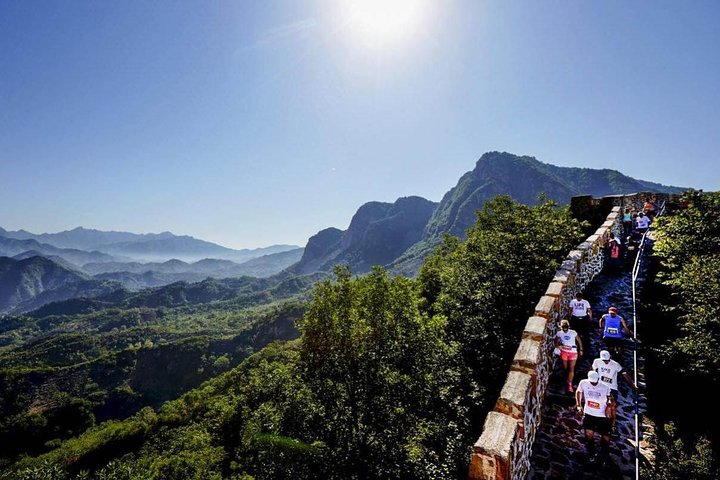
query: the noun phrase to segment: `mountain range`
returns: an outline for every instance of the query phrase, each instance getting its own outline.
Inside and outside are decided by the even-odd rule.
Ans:
[[[438,203],[417,196],[403,197],[391,203],[373,201],[362,205],[352,218],[347,231],[331,227],[320,231],[309,239],[304,249],[287,245],[279,245],[253,250],[234,250],[188,236],[178,236],[168,232],[156,234],[136,234],[125,232],[106,232],[81,228],[53,234],[35,234],[22,230],[12,232],[0,228],[0,254],[14,259],[4,259],[5,271],[0,278],[0,311],[22,312],[51,301],[108,294],[113,287],[133,291],[180,282],[198,282],[207,278],[267,277],[278,274],[285,279],[316,273],[328,273],[338,264],[348,265],[354,273],[366,273],[375,265],[384,266],[396,274],[411,276],[416,274],[425,257],[441,242],[445,233],[463,238],[466,229],[474,224],[476,212],[495,195],[508,195],[522,204],[537,204],[541,194],[561,204],[568,203],[572,196],[586,194],[598,196],[646,191],[680,193],[683,189],[631,178],[615,170],[560,167],[541,162],[534,158],[502,152],[487,152],[477,161],[474,169],[464,174]]]
[[[417,197],[400,198],[393,204],[372,202],[362,206],[355,215],[347,231],[331,228],[323,230],[309,239],[302,258],[299,263],[290,267],[289,271],[305,273],[331,270],[336,263],[346,263],[354,273],[365,273],[375,264],[385,266],[395,273],[412,276],[416,274],[423,260],[441,241],[445,233],[464,238],[466,229],[475,223],[476,211],[495,195],[508,195],[518,202],[530,205],[538,203],[541,193],[561,204],[567,204],[574,195],[602,196],[646,191],[680,193],[684,189],[632,178],[615,170],[562,167],[547,164],[528,156],[519,156],[504,152],[488,152],[478,160],[473,170],[464,174],[455,186],[446,193],[439,204]]]
[[[123,261],[139,261],[152,262],[176,259],[191,262],[208,258],[225,259],[240,263],[265,255],[292,250],[300,247],[292,245],[274,245],[262,248],[237,250],[185,235],[181,236],[166,232],[155,234],[138,234],[127,232],[103,231],[78,227],[74,229],[57,233],[34,234],[24,230],[8,231],[0,227],[0,238],[27,242],[23,244],[31,247],[23,250],[51,250],[59,256],[65,255],[67,250],[104,253],[105,257],[95,259],[72,261],[72,263],[81,264],[92,262]],[[0,253],[4,253],[0,244]]]

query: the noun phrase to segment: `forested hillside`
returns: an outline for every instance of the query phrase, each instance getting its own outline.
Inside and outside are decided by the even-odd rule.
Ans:
[[[299,325],[302,336],[297,342],[270,345],[232,369],[160,408],[146,407],[126,420],[101,423],[74,439],[48,441],[43,447],[48,453],[19,460],[9,471],[19,478],[209,479],[348,478],[459,478],[465,476],[469,449],[496,397],[525,320],[566,252],[580,240],[580,225],[567,211],[547,203],[534,207],[520,205],[503,196],[487,204],[464,242],[449,237],[425,264],[418,279],[390,277],[380,268],[363,277],[353,278],[347,269],[337,268],[335,281],[320,281]]]

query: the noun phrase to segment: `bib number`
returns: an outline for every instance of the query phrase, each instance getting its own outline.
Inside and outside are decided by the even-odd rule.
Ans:
[[[610,377],[602,376],[601,379],[604,383],[612,383],[612,379]]]
[[[613,328],[611,327],[607,329],[607,333],[615,335],[618,334],[619,330],[617,328]]]
[[[588,407],[595,409],[600,409],[600,403],[593,401],[588,401],[587,403]]]

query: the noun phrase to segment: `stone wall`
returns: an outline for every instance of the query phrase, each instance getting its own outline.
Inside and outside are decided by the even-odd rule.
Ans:
[[[508,375],[493,411],[488,414],[481,435],[473,447],[468,479],[521,479],[527,476],[535,433],[541,421],[542,402],[553,365],[553,340],[560,320],[569,316],[569,301],[577,291],[582,291],[603,268],[604,260],[604,248],[611,232],[617,236],[621,235],[623,210],[627,208],[640,210],[646,198],[655,195],[658,204],[670,199],[670,195],[645,192],[623,196],[609,196],[596,199],[590,196],[574,197],[570,205],[574,215],[582,219],[598,219],[595,224],[602,223],[599,228],[575,249],[570,252],[555,274],[546,291],[536,305],[534,315],[528,319]]]

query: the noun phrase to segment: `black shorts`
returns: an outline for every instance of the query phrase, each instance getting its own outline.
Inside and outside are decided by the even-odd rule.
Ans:
[[[622,338],[610,337],[603,337],[603,341],[607,348],[618,348],[623,347],[623,340]]]
[[[611,422],[610,418],[604,417],[596,417],[591,415],[585,414],[583,421],[583,429],[599,433],[601,435],[605,436],[609,436],[611,431]]]
[[[588,315],[580,317],[572,315],[569,322],[570,324],[570,328],[582,335],[589,333],[590,324],[590,320]]]

